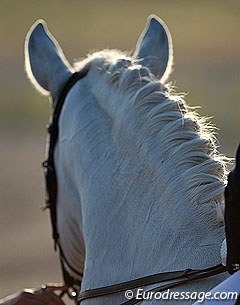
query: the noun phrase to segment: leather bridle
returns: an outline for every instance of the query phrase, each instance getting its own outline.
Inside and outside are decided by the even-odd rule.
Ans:
[[[73,73],[64,85],[57,101],[49,124],[47,129],[49,134],[47,159],[43,162],[43,166],[46,185],[46,208],[50,208],[50,212],[52,227],[52,234],[54,241],[55,251],[58,246],[64,281],[71,289],[68,293],[69,297],[74,298],[77,304],[84,300],[113,294],[126,291],[130,289],[134,289],[151,285],[162,283],[162,285],[147,291],[150,292],[159,292],[179,286],[184,284],[216,275],[227,271],[226,267],[220,264],[206,269],[199,269],[195,270],[191,269],[159,273],[125,282],[108,286],[88,290],[80,292],[81,285],[81,281],[76,279],[70,275],[65,266],[80,278],[84,275],[72,267],[69,263],[59,242],[59,235],[57,225],[57,198],[58,188],[56,171],[54,161],[54,152],[59,134],[59,120],[66,96],[76,82],[86,76],[88,72],[87,68],[80,71]],[[134,297],[131,299],[121,304],[124,305],[132,305],[137,304],[143,300]]]
[[[78,271],[74,268],[71,265],[68,261],[60,244],[59,239],[59,235],[57,225],[57,197],[58,189],[57,178],[54,160],[54,153],[59,134],[59,120],[62,108],[64,104],[65,99],[68,93],[77,81],[82,78],[88,73],[88,69],[84,69],[79,72],[74,72],[64,85],[61,91],[54,108],[53,114],[47,127],[48,135],[49,133],[48,142],[48,149],[47,158],[42,164],[45,178],[46,194],[46,204],[44,208],[49,208],[50,212],[52,228],[52,235],[54,242],[54,246],[55,252],[58,246],[59,251],[62,270],[63,276],[65,282],[73,291],[68,293],[70,297],[75,296],[80,289],[81,285],[81,281],[77,280],[70,275],[65,266],[69,269],[80,278],[84,275]]]

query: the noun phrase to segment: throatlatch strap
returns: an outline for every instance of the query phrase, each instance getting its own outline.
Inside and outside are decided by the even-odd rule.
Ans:
[[[52,228],[52,232],[53,238],[55,242],[55,247],[58,242],[59,236],[57,228],[57,214],[56,210],[57,202],[57,179],[55,167],[54,162],[54,152],[56,144],[58,139],[59,131],[59,127],[58,125],[61,112],[66,97],[68,93],[73,86],[78,80],[82,78],[87,74],[87,69],[82,71],[73,73],[64,86],[60,94],[58,99],[50,122],[47,129],[49,134],[48,145],[48,154],[47,158],[43,163],[44,172],[46,181],[46,207],[50,208]]]
[[[72,74],[63,87],[58,99],[51,119],[47,129],[49,134],[48,141],[48,152],[47,159],[42,163],[44,172],[46,189],[46,208],[50,209],[51,222],[52,226],[52,234],[54,241],[54,247],[56,251],[57,246],[59,246],[62,265],[64,261],[69,267],[70,265],[67,261],[59,244],[59,235],[57,227],[57,195],[58,191],[57,186],[57,179],[54,161],[54,153],[56,144],[58,139],[59,131],[59,120],[61,113],[61,111],[65,101],[65,99],[70,90],[78,80],[84,77],[88,72],[88,70],[84,69],[82,71],[76,72]],[[63,265],[63,273],[65,279],[66,277],[66,271]],[[72,270],[77,274],[79,274],[78,271],[71,267],[70,269]]]

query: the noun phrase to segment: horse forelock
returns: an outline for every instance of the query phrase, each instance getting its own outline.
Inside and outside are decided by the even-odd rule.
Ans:
[[[196,113],[194,108],[188,107],[183,98],[183,94],[176,94],[172,86],[163,84],[150,73],[149,69],[140,65],[138,61],[129,57],[124,53],[114,50],[104,50],[91,55],[85,60],[75,65],[77,69],[87,65],[106,80],[109,86],[113,87],[116,91],[116,95],[121,96],[121,100],[124,105],[121,105],[121,110],[125,105],[126,111],[131,108],[132,110],[129,115],[124,114],[131,122],[131,126],[125,125],[131,128],[140,116],[144,124],[141,130],[138,130],[136,137],[141,143],[142,150],[146,147],[150,156],[156,156],[156,159],[160,166],[168,166],[174,164],[176,172],[176,178],[168,183],[169,191],[177,188],[176,181],[180,182],[181,187],[185,190],[186,197],[193,203],[197,202],[200,211],[204,208],[206,202],[210,202],[210,205],[216,213],[218,220],[223,221],[223,194],[226,183],[227,171],[226,166],[230,161],[218,152],[218,145],[215,135],[215,128],[210,124],[208,120],[200,116]],[[145,141],[147,145],[142,145]]]

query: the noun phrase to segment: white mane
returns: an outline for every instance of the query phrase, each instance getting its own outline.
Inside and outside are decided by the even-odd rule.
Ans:
[[[108,85],[114,87],[117,95],[121,97],[121,105],[115,105],[118,109],[118,121],[124,120],[120,124],[128,124],[130,133],[132,128],[136,134],[136,140],[142,148],[141,148],[150,159],[155,159],[155,164],[160,167],[164,163],[174,164],[175,168],[175,178],[167,182],[164,193],[171,192],[177,192],[184,189],[188,200],[194,204],[197,204],[197,211],[206,214],[206,203],[211,201],[211,208],[208,204],[207,215],[213,212],[218,215],[218,220],[223,221],[222,213],[223,205],[223,194],[225,186],[227,173],[226,169],[227,159],[219,154],[217,147],[217,142],[214,133],[214,128],[206,119],[201,117],[191,108],[187,106],[181,95],[176,95],[173,91],[170,86],[161,84],[150,72],[149,69],[142,66],[124,54],[114,50],[105,50],[90,55],[86,60],[76,64],[76,70],[87,65],[97,73],[101,73],[101,77],[105,78]],[[161,151],[155,150],[161,147]],[[145,122],[143,126],[141,122]],[[130,111],[131,108],[134,112]]]

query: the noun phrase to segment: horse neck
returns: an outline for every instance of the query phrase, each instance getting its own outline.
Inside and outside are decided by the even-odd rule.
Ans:
[[[81,198],[81,208],[77,199],[74,204],[76,209],[80,209],[83,221],[81,230],[83,235],[86,249],[85,269],[82,289],[92,288],[107,285],[158,272],[189,268],[201,268],[220,263],[220,248],[223,237],[223,227],[206,220],[206,214],[199,215],[196,208],[185,195],[184,189],[171,183],[176,176],[174,164],[160,163],[156,166],[155,160],[143,154],[145,142],[141,142],[138,148],[134,132],[130,133],[120,129],[115,130],[110,119],[96,107],[94,99],[81,97],[82,104],[78,111],[71,111],[75,108],[76,98],[69,98],[67,109],[61,119],[60,149],[62,156],[61,164],[68,169],[69,175],[72,175]],[[89,130],[90,122],[94,122],[94,129]],[[148,156],[155,155],[156,151],[152,150]],[[213,204],[205,202],[206,206]]]
[[[197,208],[186,198],[184,190],[176,185],[171,187],[166,185],[176,178],[173,164],[164,164],[156,169],[149,161],[143,158],[140,151],[122,148],[125,146],[117,147],[112,142],[105,145],[111,148],[105,160],[98,160],[98,164],[103,167],[90,180],[89,192],[83,208],[85,221],[85,225],[83,229],[86,246],[86,266],[84,282],[85,288],[94,287],[115,283],[161,271],[190,268],[202,268],[220,263],[220,249],[223,238],[223,226],[213,225],[214,219],[206,221],[206,215],[197,214]],[[206,206],[211,206],[211,202],[205,202]],[[97,189],[97,193],[92,192]]]
[[[124,182],[120,182],[116,176],[112,178],[118,183],[111,183],[111,178],[105,183],[108,189],[105,193],[103,200],[95,200],[94,207],[90,208],[86,216],[88,220],[84,228],[84,236],[87,249],[86,265],[83,288],[97,287],[148,275],[153,273],[190,268],[203,268],[220,263],[220,249],[223,238],[223,229],[208,226],[203,219],[196,219],[193,213],[181,211],[177,208],[173,209],[171,203],[177,203],[173,196],[165,196],[166,200],[161,202],[158,189],[159,185],[150,180],[146,181],[149,173],[146,168],[140,173],[135,169],[131,174],[127,173],[128,177],[121,173]]]

